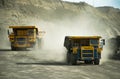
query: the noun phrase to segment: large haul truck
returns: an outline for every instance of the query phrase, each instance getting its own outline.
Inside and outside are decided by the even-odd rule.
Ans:
[[[113,59],[115,59],[120,60],[120,35],[117,36],[113,38],[108,39],[108,44],[110,50],[111,48],[111,53],[112,53],[109,57]]]
[[[16,50],[20,49],[21,50],[22,49],[31,48],[35,46],[37,40],[38,32],[38,28],[37,28],[34,26],[9,26],[8,34],[9,36],[8,35],[11,44],[11,48],[12,50]]]
[[[103,45],[105,45],[105,40],[103,39],[100,40],[101,37],[99,36],[66,36],[64,42],[64,46],[66,47],[67,51],[67,63],[69,64],[76,65],[78,60],[80,61],[84,61],[86,64],[89,63],[94,63],[95,65],[99,65],[100,60],[101,56],[101,52],[103,48]]]

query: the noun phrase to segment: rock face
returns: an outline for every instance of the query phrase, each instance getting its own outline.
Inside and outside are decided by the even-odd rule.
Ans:
[[[107,40],[111,38],[115,37],[120,34],[120,9],[118,9],[111,7],[94,7],[86,3],[82,2],[78,3],[64,2],[60,0],[0,0],[0,36],[4,39],[0,39],[1,44],[3,44],[3,46],[0,46],[0,48],[5,48],[8,46],[9,48],[8,43],[9,43],[8,38],[7,32],[8,26],[13,25],[33,25],[42,26],[46,32],[49,34],[45,36],[48,37],[52,35],[53,36],[55,36],[52,38],[56,38],[56,36],[62,36],[62,38],[67,35],[100,35],[106,39]],[[60,33],[57,33],[60,28]]]

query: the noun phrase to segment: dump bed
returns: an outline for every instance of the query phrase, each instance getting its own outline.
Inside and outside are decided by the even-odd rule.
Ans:
[[[76,43],[77,44],[77,43],[80,43],[83,44],[84,43],[84,44],[86,43],[86,47],[90,39],[98,39],[99,40],[101,38],[101,36],[66,36],[64,41],[64,46],[68,49],[71,48],[72,45],[73,45],[73,43]],[[86,42],[84,43],[84,42]],[[73,42],[74,41],[74,42]]]
[[[18,29],[24,29],[22,28],[26,29],[33,28],[37,28],[34,26],[9,26],[9,28]]]

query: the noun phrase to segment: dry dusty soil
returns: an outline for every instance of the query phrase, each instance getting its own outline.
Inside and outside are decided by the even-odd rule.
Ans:
[[[76,66],[68,65],[67,64],[63,62],[47,61],[43,61],[42,59],[38,59],[34,57],[35,56],[31,54],[36,52],[32,51],[12,51],[7,49],[5,50],[0,50],[0,79],[120,79],[120,61],[112,60],[110,60],[100,65],[93,65],[80,63],[77,65]],[[41,56],[45,56],[43,55],[41,54]]]

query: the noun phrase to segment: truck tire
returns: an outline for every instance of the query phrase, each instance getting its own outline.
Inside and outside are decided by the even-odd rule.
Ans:
[[[77,63],[77,55],[71,54],[71,65],[76,65]]]
[[[99,59],[95,59],[94,62],[95,65],[99,65],[100,60]]]
[[[17,49],[13,46],[11,46],[11,50],[13,51]]]
[[[70,64],[71,60],[71,55],[68,51],[67,54],[67,58],[66,56],[67,60],[66,58],[67,64]]]
[[[86,63],[84,64],[88,64],[88,61],[87,60],[83,61]]]

